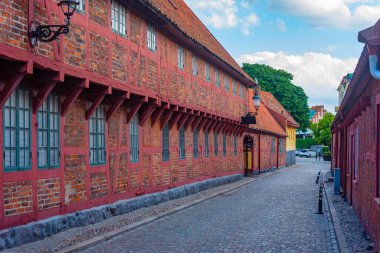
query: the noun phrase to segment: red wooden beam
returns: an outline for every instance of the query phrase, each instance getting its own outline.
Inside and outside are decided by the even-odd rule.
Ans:
[[[219,133],[217,131],[217,130],[222,124],[224,122],[218,121],[217,120],[217,124],[215,124],[213,128],[213,132]]]
[[[221,123],[218,127],[217,129],[216,127],[216,131],[218,134],[222,132],[221,131],[224,127],[226,123],[225,121],[221,121]]]
[[[235,130],[234,129],[233,135],[237,135],[240,130],[241,130],[242,126],[238,125],[237,126]]]
[[[229,127],[229,123],[225,122],[224,123],[220,130],[221,133],[224,134],[226,129]]]
[[[210,117],[205,124],[203,128],[204,131],[207,131],[209,127],[213,121],[212,117],[211,119]]]
[[[212,122],[206,130],[208,132],[212,131],[210,130],[213,129],[218,122],[218,121],[213,119],[213,121]]]
[[[12,94],[24,78],[26,74],[26,72],[22,72],[24,73],[20,73],[13,75],[11,79],[7,82],[5,86],[0,93],[0,108],[4,108],[3,107],[7,100]]]
[[[156,105],[152,104],[148,105],[147,106],[143,112],[142,113],[140,117],[140,125],[141,127],[144,126],[145,123],[147,119],[151,116],[154,111],[156,107]]]
[[[205,124],[206,124],[209,119],[210,118],[202,118],[201,122],[199,123],[198,127],[199,131],[201,128],[202,130]]]
[[[84,88],[85,87],[77,87],[73,88],[66,98],[64,102],[62,103],[61,108],[61,116],[65,116],[65,115],[67,112],[72,103],[76,100]]]
[[[178,112],[175,113],[175,114],[171,119],[169,123],[169,129],[171,130],[172,128],[178,121],[183,114],[184,113]]]
[[[170,110],[167,110],[163,115],[161,121],[161,129],[167,124],[174,112]]]
[[[135,103],[127,115],[127,124],[129,124],[130,120],[134,117],[141,107],[143,103],[144,102],[139,102]]]
[[[51,92],[58,82],[59,81],[53,80],[46,82],[33,99],[33,103],[32,108],[33,113],[36,113],[50,94]]]
[[[156,108],[153,114],[152,113],[151,121],[151,125],[153,126],[157,120],[158,119],[160,118],[162,114],[165,110],[165,108],[161,108],[163,107],[160,108]]]
[[[86,112],[86,114],[85,119],[88,120],[91,116],[93,113],[101,103],[105,97],[107,95],[103,94],[99,94],[93,101],[90,107]]]
[[[241,136],[242,136],[245,131],[246,131],[246,127],[244,125],[239,132],[238,135]]]
[[[177,124],[177,128],[178,130],[184,125],[186,121],[190,116],[190,114],[183,114],[179,120],[178,120]]]
[[[188,128],[192,123],[195,119],[197,117],[194,115],[190,115],[190,116],[186,121],[184,125],[185,132],[187,130]]]
[[[196,118],[193,122],[191,126],[191,129],[192,131],[197,128],[202,119],[202,117],[197,117],[199,118]]]
[[[124,103],[125,99],[129,98],[129,94],[127,93],[118,97],[111,106],[106,113],[106,121],[108,122],[109,118],[110,119],[114,112],[118,110],[123,103]]]
[[[237,125],[232,125],[231,129],[230,130],[231,135],[234,135],[237,127]]]

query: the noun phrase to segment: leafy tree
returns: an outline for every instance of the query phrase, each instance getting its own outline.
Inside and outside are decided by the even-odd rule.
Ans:
[[[324,116],[318,123],[314,124],[311,125],[311,130],[313,131],[315,138],[319,144],[322,144],[327,146],[331,146],[331,141],[332,135],[331,130],[331,126],[334,119],[334,115],[331,113],[327,112]]]
[[[318,143],[315,138],[307,138],[303,139],[296,139],[296,148],[303,149],[309,149],[310,147],[310,146],[318,144]]]
[[[243,63],[243,70],[250,76],[257,79],[259,83],[262,90],[272,93],[273,95],[294,118],[300,125],[300,129],[304,131],[309,127],[309,115],[308,98],[302,88],[293,84],[293,75],[283,70],[278,70],[266,65],[260,64],[253,64]]]

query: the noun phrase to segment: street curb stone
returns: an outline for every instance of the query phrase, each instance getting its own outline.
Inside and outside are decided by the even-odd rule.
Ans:
[[[339,251],[342,253],[351,253],[350,249],[349,248],[340,223],[336,210],[333,204],[332,200],[329,196],[325,188],[325,182],[323,185],[324,193],[326,197],[329,210],[332,220],[335,233],[337,241],[338,241]]]
[[[70,228],[85,226],[99,222],[115,216],[131,212],[138,209],[155,205],[160,203],[194,194],[202,191],[241,180],[243,177],[242,173],[233,175],[210,179],[203,181],[190,184],[167,190],[163,192],[153,193],[127,200],[123,200],[110,204],[96,207],[65,215],[60,215],[43,220],[12,228],[6,229],[0,232],[0,250],[11,248],[24,244],[40,240],[52,235],[62,232]]]

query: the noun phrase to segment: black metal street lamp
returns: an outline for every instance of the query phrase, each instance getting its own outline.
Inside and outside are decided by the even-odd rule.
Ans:
[[[43,25],[37,26],[33,21],[30,25],[29,32],[29,37],[31,46],[34,47],[38,41],[46,42],[50,42],[58,38],[59,34],[67,34],[69,31],[70,18],[74,13],[79,3],[77,0],[61,0],[57,5],[61,8],[63,12],[66,17],[66,24],[62,25]]]
[[[260,87],[257,85],[255,88],[255,92],[253,98],[252,96],[253,102],[253,104],[256,111],[255,114],[256,116],[258,113],[258,112],[260,105],[261,101],[260,92],[259,94],[260,90]]]
[[[260,92],[260,88],[256,79],[256,85],[254,86],[255,92],[253,98],[252,96],[253,101],[254,109],[255,107],[255,112],[248,112],[245,117],[241,117],[242,123],[243,124],[248,124],[246,125],[252,124],[256,124],[256,116],[258,115],[258,111],[260,106],[261,101]]]

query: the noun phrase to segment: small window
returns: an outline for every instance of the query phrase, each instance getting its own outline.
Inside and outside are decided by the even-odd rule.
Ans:
[[[240,85],[240,98],[243,98],[243,93],[244,93],[243,89],[243,85]]]
[[[183,125],[179,130],[179,147],[180,145],[179,152],[179,159],[185,159],[185,131]]]
[[[136,113],[130,122],[130,159],[131,163],[137,163],[139,160],[139,115]]]
[[[229,91],[229,85],[228,76],[226,75],[224,79],[225,85],[225,90],[228,91]]]
[[[209,82],[211,81],[210,70],[210,66],[207,62],[205,65],[205,80]]]
[[[114,0],[112,0],[111,5],[111,26],[114,31],[122,35],[126,35],[126,10],[123,5],[122,5],[118,2]]]
[[[162,160],[165,161],[169,161],[170,154],[169,147],[170,143],[169,142],[169,125],[167,124],[163,127],[162,132]]]
[[[40,108],[38,112],[37,118],[38,124],[38,135],[37,139],[38,143],[38,168],[48,168],[59,167],[60,163],[60,135],[59,120],[60,116],[59,111],[59,97],[54,95],[50,95],[45,101]]]
[[[354,176],[355,181],[358,177],[358,163],[359,145],[359,138],[358,127],[355,128],[354,143],[354,175]]]
[[[224,134],[223,134],[223,156],[226,157],[226,145],[227,147],[226,141],[227,143],[226,139],[226,135]]]
[[[218,134],[215,133],[214,136],[214,155],[217,156],[218,156]]]
[[[31,105],[30,92],[22,89],[16,89],[6,102],[3,111],[3,124],[4,130],[3,134],[4,155],[3,153],[4,161],[4,171],[21,171],[31,169]]]
[[[90,165],[98,165],[106,163],[106,156],[105,133],[105,110],[104,105],[100,105],[91,116],[89,121],[90,153]]]
[[[220,80],[219,71],[217,70],[215,70],[215,83],[218,88],[220,85]]]
[[[154,26],[150,24],[148,24],[147,29],[147,46],[151,51],[155,52],[157,50],[156,39],[156,31]]]
[[[194,158],[198,158],[199,153],[198,150],[199,152],[198,147],[198,134],[199,134],[197,129],[194,129],[193,134],[193,156]]]
[[[279,153],[282,154],[285,152],[285,146],[284,143],[285,145],[285,140],[284,139],[280,139],[279,142]]]
[[[237,154],[237,138],[235,135],[233,138],[234,152],[235,157]]]
[[[85,10],[85,8],[84,1],[86,0],[77,0],[78,4],[76,9],[78,12],[82,12],[82,14]]]
[[[184,49],[182,47],[178,46],[178,68],[183,69],[184,69]]]
[[[206,130],[204,134],[205,136],[205,157],[209,157],[209,136],[207,131]]]
[[[198,75],[198,69],[197,62],[197,58],[194,54],[192,57],[192,65],[193,75],[196,76]]]
[[[271,152],[274,153],[275,153],[275,139],[276,138],[272,137],[271,142]]]
[[[233,95],[236,95],[237,93],[236,81],[233,81]]]

